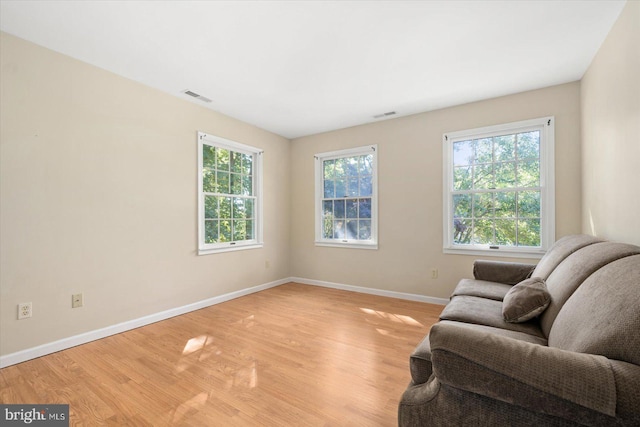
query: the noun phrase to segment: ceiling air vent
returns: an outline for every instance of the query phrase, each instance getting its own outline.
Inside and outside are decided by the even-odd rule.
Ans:
[[[383,114],[374,115],[373,118],[377,119],[394,115],[397,113],[394,111],[389,111],[391,112],[381,113]]]
[[[203,96],[200,95],[192,91],[188,90],[184,90],[183,93],[204,102],[212,102],[212,100]]]

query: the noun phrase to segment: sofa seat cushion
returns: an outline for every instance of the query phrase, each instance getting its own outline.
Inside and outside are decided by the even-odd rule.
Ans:
[[[502,307],[503,318],[508,322],[520,323],[530,320],[543,312],[547,307],[552,299],[546,288],[544,280],[540,278],[534,277],[523,281],[513,287],[505,296]]]
[[[473,330],[484,333],[490,333],[527,342],[544,346],[547,346],[547,340],[546,338],[518,331],[510,330],[483,325],[450,321],[444,320],[437,323],[442,324],[454,324],[457,326]]]
[[[461,295],[453,297],[451,301],[445,308],[440,316],[440,320],[448,320],[481,325],[490,326],[501,329],[525,333],[538,337],[545,338],[545,336],[540,328],[539,323],[535,320],[522,323],[509,323],[504,320],[502,312],[502,301],[498,301],[489,299],[472,296]]]
[[[451,297],[464,295],[480,297],[498,301],[502,301],[504,297],[512,287],[511,285],[488,281],[472,279],[463,279],[458,283]]]

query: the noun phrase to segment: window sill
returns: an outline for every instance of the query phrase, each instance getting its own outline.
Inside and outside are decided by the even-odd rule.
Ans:
[[[341,241],[334,242],[322,241],[316,241],[315,244],[316,246],[325,247],[332,247],[352,249],[358,249],[377,250],[378,248],[377,243],[357,243],[354,241],[341,242]]]
[[[262,243],[258,243],[254,244],[234,245],[229,244],[228,246],[214,248],[202,249],[202,248],[198,250],[198,255],[207,255],[217,253],[226,252],[230,252],[243,250],[247,250],[260,248],[264,247]]]
[[[538,259],[542,258],[546,251],[542,249],[525,249],[515,250],[503,247],[499,249],[493,249],[476,247],[470,248],[446,247],[443,249],[443,253],[448,254],[465,255],[469,255],[489,257],[525,258],[531,258]]]

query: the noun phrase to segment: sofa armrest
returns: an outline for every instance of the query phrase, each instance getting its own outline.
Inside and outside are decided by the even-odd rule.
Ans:
[[[535,264],[530,264],[510,262],[483,260],[475,260],[473,268],[474,279],[513,285],[514,285],[530,277],[536,266]]]
[[[616,387],[614,374],[608,359],[602,356],[571,352],[448,324],[435,324],[430,332],[430,340],[434,375],[443,384],[520,406],[536,412],[572,419],[576,416],[582,416],[587,409],[614,418],[616,414]]]

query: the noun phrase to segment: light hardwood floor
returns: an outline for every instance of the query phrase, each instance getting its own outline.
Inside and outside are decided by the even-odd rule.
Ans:
[[[436,321],[442,306],[290,283],[6,368],[0,370],[0,403],[70,403],[70,425],[115,425],[270,426],[395,426],[399,398],[410,380],[408,364],[409,354]]]

